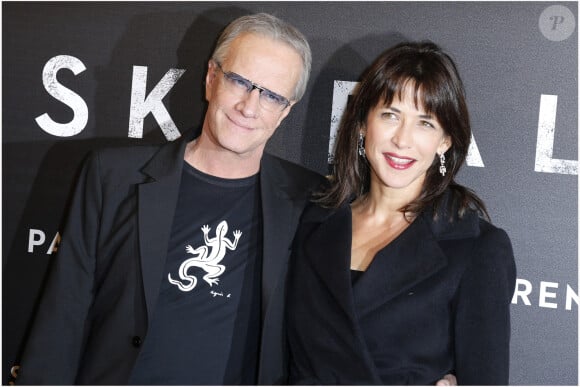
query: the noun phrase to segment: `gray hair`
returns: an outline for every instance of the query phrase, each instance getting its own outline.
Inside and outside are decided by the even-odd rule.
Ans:
[[[310,47],[304,35],[293,26],[272,15],[265,13],[258,13],[256,14],[243,16],[236,19],[226,26],[218,39],[215,50],[212,55],[212,60],[222,64],[225,59],[229,48],[233,40],[243,33],[252,33],[264,36],[284,43],[290,46],[300,55],[303,65],[301,76],[295,88],[292,100],[297,101],[301,99],[305,92],[310,73],[312,57]]]

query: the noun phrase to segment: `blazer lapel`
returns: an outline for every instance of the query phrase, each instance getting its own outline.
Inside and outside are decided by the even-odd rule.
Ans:
[[[403,293],[410,291],[412,287],[429,277],[447,265],[447,259],[440,248],[436,238],[431,230],[430,226],[423,216],[419,216],[397,239],[380,251],[373,260],[366,273],[362,276],[354,290],[355,303],[362,317],[367,312]]]
[[[317,291],[328,291],[344,313],[336,316],[336,324],[346,324],[356,337],[350,347],[356,354],[357,364],[350,365],[360,369],[360,375],[365,375],[360,379],[370,381],[374,384],[382,384],[377,368],[368,348],[360,325],[351,283],[350,264],[352,237],[352,216],[349,205],[345,205],[321,222],[313,231],[305,242],[304,248],[300,250],[309,255],[304,258],[309,261],[323,284]]]
[[[312,233],[306,241],[302,251],[309,254],[306,258],[312,265],[327,289],[346,313],[352,317],[354,313],[354,306],[351,289],[350,266],[350,257],[352,238],[352,219],[349,207],[342,207],[322,222]]]
[[[292,193],[292,187],[288,187],[286,181],[280,177],[285,172],[276,168],[271,164],[276,161],[264,153],[260,176],[263,224],[263,248],[262,271],[262,314],[264,318],[274,292],[286,270],[290,253],[290,247],[301,213],[302,206],[295,204],[299,199]]]
[[[161,282],[161,278],[165,263],[167,251],[179,189],[184,158],[185,145],[188,139],[182,138],[181,140],[164,145],[141,171],[148,176],[148,181],[140,185],[138,190],[139,243],[141,262],[141,267],[148,317],[150,322],[157,299]]]
[[[262,336],[258,375],[258,384],[277,384],[284,383],[284,378],[287,374],[287,355],[284,316],[285,306],[285,297],[286,275],[291,245],[305,201],[309,199],[309,193],[293,185],[289,186],[287,182],[297,181],[287,174],[292,172],[286,168],[274,157],[264,154],[262,160],[260,175],[263,226],[263,249],[261,290],[262,322]]]

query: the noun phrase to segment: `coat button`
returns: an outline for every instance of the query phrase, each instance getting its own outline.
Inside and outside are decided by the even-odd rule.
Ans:
[[[138,336],[134,336],[132,339],[132,345],[135,347],[140,347],[142,343],[142,341],[141,337]]]

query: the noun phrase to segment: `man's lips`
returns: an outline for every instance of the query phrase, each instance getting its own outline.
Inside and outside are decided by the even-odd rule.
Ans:
[[[233,119],[229,116],[227,116],[228,120],[236,126],[243,129],[248,130],[252,130],[255,128],[249,125],[246,125],[243,123]]]
[[[399,170],[404,170],[410,168],[416,161],[415,159],[398,155],[388,152],[383,154],[388,164],[393,168]]]

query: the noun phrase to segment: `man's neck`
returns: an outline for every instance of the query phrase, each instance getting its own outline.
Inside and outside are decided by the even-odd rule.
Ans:
[[[232,179],[248,177],[259,173],[262,152],[257,155],[251,155],[245,157],[212,145],[201,137],[188,143],[186,147],[184,157],[185,161],[198,170],[204,173],[221,178]]]

